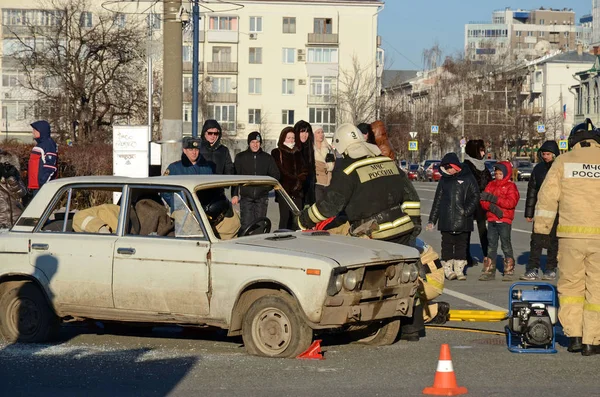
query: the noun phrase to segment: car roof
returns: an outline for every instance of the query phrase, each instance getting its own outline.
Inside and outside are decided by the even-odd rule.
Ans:
[[[103,184],[152,184],[172,186],[184,186],[192,188],[204,184],[209,185],[224,182],[222,183],[265,182],[277,182],[274,178],[266,176],[234,175],[169,175],[167,176],[147,177],[137,178],[118,176],[83,176],[77,177],[61,178],[48,182],[47,185],[52,186],[57,189],[65,185],[78,183]]]

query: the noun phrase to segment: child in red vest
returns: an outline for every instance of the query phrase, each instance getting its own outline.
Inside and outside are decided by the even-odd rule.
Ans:
[[[489,183],[481,195],[481,205],[483,209],[487,211],[488,231],[488,257],[484,258],[483,271],[479,279],[481,281],[488,281],[494,279],[496,270],[496,258],[498,247],[498,240],[500,239],[504,256],[504,274],[503,281],[509,281],[513,280],[515,263],[511,240],[511,228],[514,217],[515,209],[519,201],[520,197],[516,184],[511,180],[512,170],[512,165],[506,161],[502,161],[494,165],[495,180]]]

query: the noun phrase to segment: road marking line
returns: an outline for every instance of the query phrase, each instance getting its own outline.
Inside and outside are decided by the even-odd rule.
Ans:
[[[522,229],[512,228],[513,231],[515,231],[523,233],[532,234],[532,232],[530,231],[524,230]]]
[[[480,299],[467,295],[463,293],[448,289],[449,288],[444,288],[443,293],[454,297],[459,299],[476,305],[489,310],[496,311],[507,311],[507,309],[490,303]]]

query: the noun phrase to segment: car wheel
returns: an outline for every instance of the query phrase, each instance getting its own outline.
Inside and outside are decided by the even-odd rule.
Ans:
[[[401,323],[399,319],[387,322],[380,322],[372,325],[362,332],[366,332],[370,334],[357,341],[359,343],[374,346],[384,346],[393,344],[397,339],[400,329]]]
[[[291,297],[284,295],[267,295],[255,301],[250,307],[244,318],[242,328],[242,337],[248,353],[259,356],[268,357],[293,358],[307,349],[312,342],[313,332],[304,319],[298,304]]]
[[[59,320],[47,302],[45,297],[38,287],[33,282],[25,282],[14,285],[10,289],[6,290],[0,299],[0,333],[6,341],[13,342],[17,342],[38,343],[47,341],[55,337],[60,326]]]

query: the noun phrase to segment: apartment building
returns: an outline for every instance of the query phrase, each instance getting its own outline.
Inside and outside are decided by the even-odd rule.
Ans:
[[[465,53],[468,58],[475,61],[486,60],[493,58],[498,60],[503,58],[510,61],[523,60],[532,60],[555,50],[561,50],[566,51],[575,49],[578,29],[575,23],[575,13],[570,9],[547,9],[543,8],[532,10],[513,10],[509,8],[492,12],[492,22],[472,22],[465,25]],[[580,33],[584,30],[579,28]]]
[[[579,19],[579,23],[576,27],[576,44],[582,44],[583,48],[586,49],[590,49],[593,42],[593,18],[592,14],[586,14]]]
[[[378,14],[383,8],[383,2],[378,0],[239,1],[233,5],[215,1],[201,1],[201,16],[199,41],[200,119],[216,118],[226,131],[226,140],[235,152],[246,149],[246,136],[251,131],[260,130],[268,141],[267,146],[274,146],[282,128],[303,119],[315,124],[323,125],[326,132],[331,135],[337,124],[342,123],[337,94],[341,75],[351,71],[356,59],[367,75],[376,80],[381,77],[384,60],[383,50],[378,45],[377,28]],[[0,104],[3,110],[0,131],[6,132],[7,136],[29,139],[32,102],[32,93],[21,92],[18,88],[18,71],[0,58],[0,71],[3,83],[0,89]],[[38,20],[40,24],[52,24],[44,19],[48,14],[35,3],[12,0],[0,0],[3,18],[3,55],[11,44],[7,26],[13,31],[28,18]],[[182,115],[184,135],[191,134],[192,94],[192,52],[193,46],[191,29],[186,25],[182,27],[183,43],[183,104]],[[160,43],[162,2],[133,1],[120,3],[115,16],[123,24],[136,17],[153,12],[156,42]],[[94,24],[95,12],[106,2],[102,0],[89,0],[95,6],[81,16],[82,23]],[[190,8],[189,2],[183,1],[184,7]]]
[[[207,113],[205,117],[217,119],[226,130],[229,145],[237,152],[247,147],[246,136],[251,131],[260,130],[266,138],[268,147],[274,147],[282,129],[302,119],[323,126],[326,135],[332,135],[337,125],[342,122],[338,104],[337,88],[342,84],[341,75],[352,70],[355,59],[373,80],[381,75],[383,67],[383,51],[377,44],[377,15],[383,5],[381,1],[314,0],[310,1],[236,1],[241,6],[235,10],[227,4],[210,4],[211,11],[203,10],[199,43],[199,66],[202,84],[207,91],[201,98],[200,111]],[[184,135],[191,133],[192,38],[189,32],[184,40],[184,103],[183,107]]]

